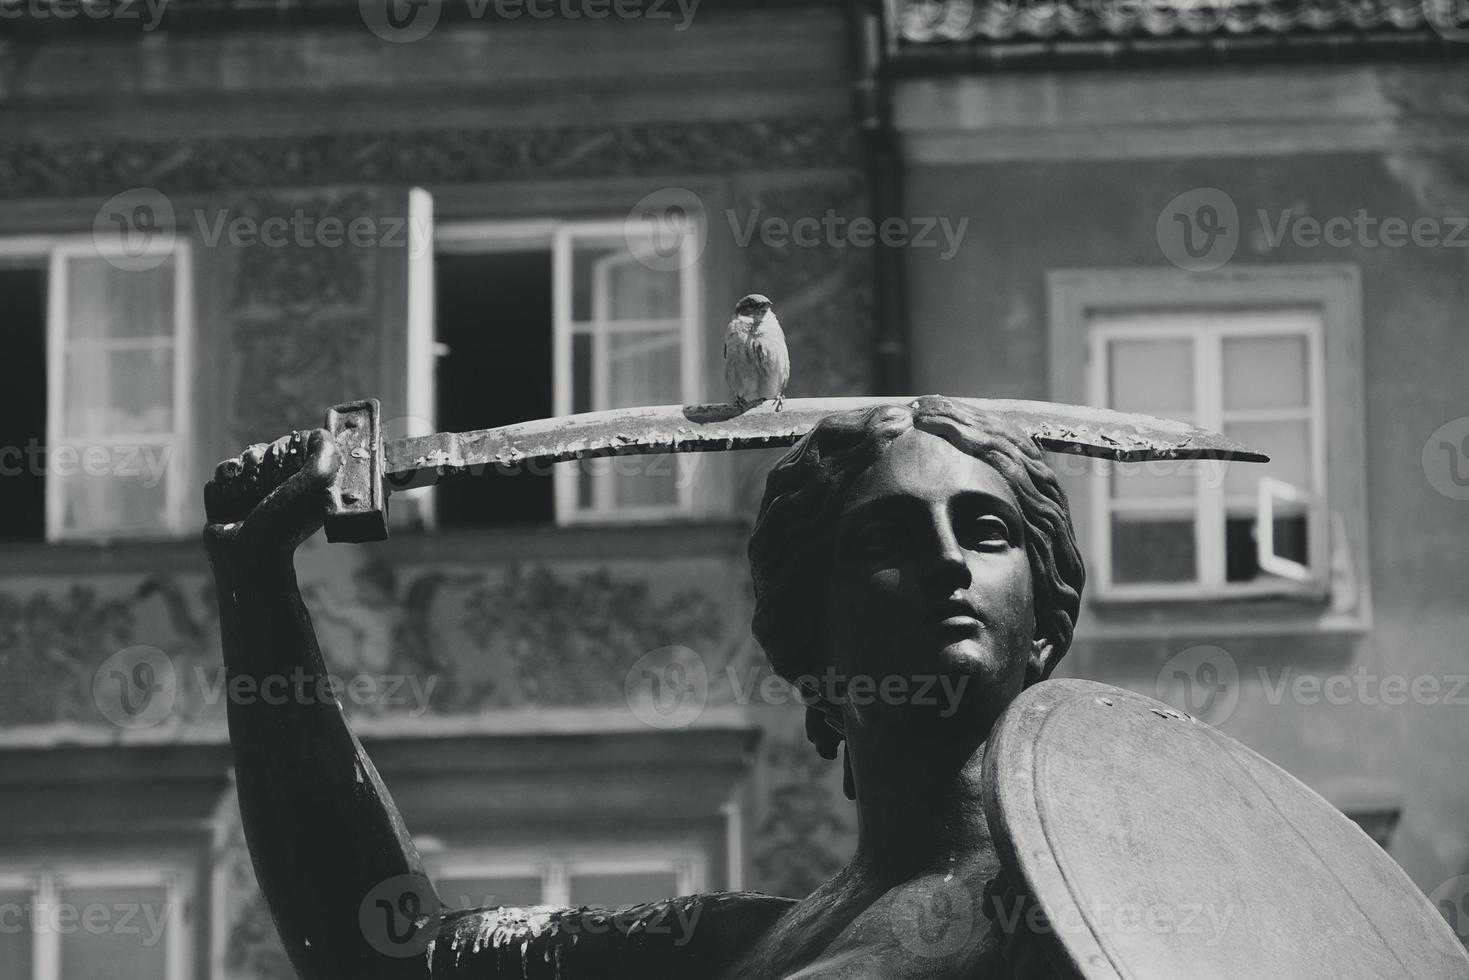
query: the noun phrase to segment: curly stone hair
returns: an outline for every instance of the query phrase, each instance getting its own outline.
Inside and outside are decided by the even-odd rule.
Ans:
[[[1047,676],[1071,644],[1085,578],[1065,495],[1034,440],[1002,417],[941,396],[924,396],[907,405],[893,404],[844,412],[823,419],[771,470],[748,551],[756,595],[752,630],[777,674],[799,687],[801,677],[819,674],[830,657],[822,614],[826,597],[811,594],[830,580],[836,525],[842,503],[855,478],[875,462],[891,441],[912,428],[938,435],[959,450],[993,467],[1007,481],[1019,504],[1025,526],[1025,546],[1032,574],[1037,635],[1049,639],[1055,649],[1044,670]],[[806,733],[823,758],[835,759],[843,737],[812,691],[802,691],[807,700]]]

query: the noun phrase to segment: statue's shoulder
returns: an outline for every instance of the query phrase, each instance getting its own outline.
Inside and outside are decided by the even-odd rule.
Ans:
[[[489,980],[496,977],[612,980],[714,976],[735,960],[797,904],[795,900],[748,892],[722,892],[687,896],[640,905],[620,911],[596,907],[506,907],[446,913],[429,955],[432,977]]]

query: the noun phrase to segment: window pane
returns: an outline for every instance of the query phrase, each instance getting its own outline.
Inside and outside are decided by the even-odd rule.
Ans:
[[[11,978],[26,978],[31,976],[32,955],[31,898],[29,891],[0,891],[0,977]]]
[[[440,877],[435,885],[443,902],[451,908],[491,908],[500,906],[521,907],[543,904],[542,880],[539,875],[516,875],[512,876],[462,876]]]
[[[1224,426],[1224,434],[1269,455],[1272,460],[1267,464],[1242,462],[1226,464],[1225,494],[1236,497],[1252,497],[1257,493],[1258,477],[1268,475],[1284,481],[1303,491],[1312,491],[1311,474],[1310,424],[1306,421],[1289,422],[1229,423]]]
[[[681,339],[676,331],[640,332],[611,333],[607,339],[609,363],[608,378],[608,408],[678,403],[682,396]]]
[[[1256,516],[1251,512],[1228,515],[1226,522],[1226,579],[1231,582],[1253,580],[1260,574],[1255,534]],[[1303,564],[1308,564],[1308,519],[1305,513],[1290,515],[1277,515],[1273,523],[1273,550],[1276,555]]]
[[[1110,406],[1123,411],[1136,411],[1180,417],[1194,412],[1194,392],[1192,340],[1186,338],[1162,340],[1112,340],[1107,346],[1110,353],[1109,374]]]
[[[173,353],[171,349],[115,351],[80,349],[68,351],[65,387],[65,416],[59,429],[67,435],[138,434],[156,435],[173,431]]]
[[[1132,463],[1109,463],[1112,495],[1119,498],[1166,497],[1193,497],[1196,493],[1196,481],[1203,461],[1195,460],[1169,461],[1158,460]]]
[[[62,980],[159,980],[167,976],[167,931],[180,926],[174,920],[180,913],[168,900],[167,890],[160,887],[67,888],[60,892],[58,914],[66,917],[59,922]]]
[[[1112,575],[1114,582],[1121,584],[1130,583],[1190,582],[1196,579],[1196,550],[1193,517],[1167,518],[1115,513],[1112,518]]]
[[[577,414],[593,411],[592,373],[593,345],[590,333],[573,333],[572,340],[572,413]]]
[[[64,471],[53,452],[49,475],[61,485],[62,526],[72,531],[88,531],[135,535],[158,533],[168,528],[167,497],[168,477],[157,470],[167,459],[165,447],[157,446],[103,448],[94,445],[81,453],[80,458]],[[105,454],[107,469],[89,464],[86,457],[95,451]],[[127,457],[135,447],[139,450],[131,462]],[[102,456],[93,456],[93,462],[103,462]]]
[[[571,315],[575,323],[590,323],[599,320],[616,321],[677,318],[681,316],[680,271],[660,271],[645,264],[631,251],[624,237],[604,239],[579,239],[573,243]]]
[[[615,458],[616,466],[615,500],[618,507],[672,506],[678,502],[679,463],[673,455],[662,454],[643,456],[627,456]]]
[[[1223,393],[1225,410],[1304,406],[1308,405],[1307,340],[1303,335],[1294,336],[1228,337],[1223,340]]]
[[[73,341],[150,337],[172,337],[174,333],[174,261],[171,256],[156,268],[140,271],[120,269],[101,257],[70,258],[66,260],[67,292],[67,337]]]
[[[678,271],[656,271],[634,260],[609,260],[606,264],[609,283],[609,314],[612,319],[621,320],[676,318],[680,316],[679,275]]]
[[[675,897],[678,892],[678,878],[671,870],[629,873],[573,873],[569,880],[571,904],[599,906],[614,909],[625,908],[632,905]]]

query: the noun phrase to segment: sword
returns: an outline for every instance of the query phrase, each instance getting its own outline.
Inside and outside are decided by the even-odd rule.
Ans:
[[[326,424],[343,459],[332,484],[325,524],[327,539],[334,542],[366,542],[387,539],[387,500],[389,492],[430,485],[442,479],[498,468],[506,471],[591,457],[657,453],[727,451],[791,446],[826,416],[854,409],[915,402],[913,397],[868,396],[787,399],[779,412],[769,400],[742,409],[730,404],[674,405],[612,409],[465,432],[382,439],[380,403],[375,399],[346,403],[328,410]],[[1219,434],[1174,420],[1091,407],[1011,399],[953,398],[976,409],[1006,417],[1046,450],[1120,461],[1212,459],[1266,462],[1269,457]]]

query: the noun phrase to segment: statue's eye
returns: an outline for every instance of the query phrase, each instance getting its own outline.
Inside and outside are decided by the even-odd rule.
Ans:
[[[1006,522],[993,514],[980,514],[969,519],[966,523],[963,536],[965,546],[970,548],[1003,546],[1012,543],[1012,535]]]
[[[900,539],[896,528],[888,522],[872,522],[861,527],[854,539],[855,549],[858,554],[869,557],[878,557],[892,554],[899,548]]]

